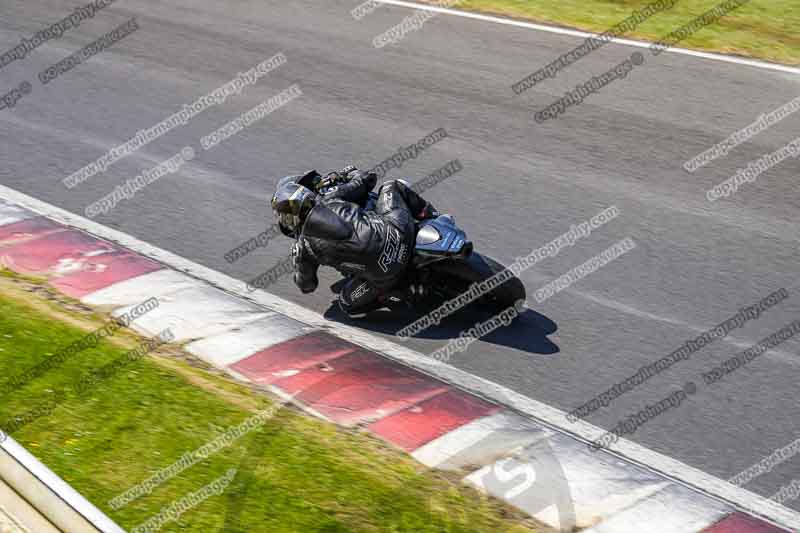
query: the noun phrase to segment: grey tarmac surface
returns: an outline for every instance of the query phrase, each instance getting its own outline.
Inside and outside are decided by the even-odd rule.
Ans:
[[[797,136],[800,114],[787,119],[691,175],[682,163],[759,117],[800,95],[800,77],[757,68],[610,44],[520,96],[510,86],[579,43],[578,38],[449,16],[437,16],[395,45],[376,50],[371,39],[411,14],[407,8],[384,6],[359,22],[350,17],[356,1],[180,0],[118,0],[114,5],[0,70],[0,94],[29,81],[34,89],[12,108],[0,111],[0,183],[77,213],[124,182],[192,145],[198,157],[94,220],[238,278],[249,281],[287,255],[290,242],[279,238],[231,265],[222,255],[273,223],[266,201],[278,177],[310,168],[325,170],[352,163],[368,169],[439,127],[450,135],[388,176],[418,179],[456,158],[465,168],[425,194],[440,210],[453,213],[480,250],[507,264],[613,204],[622,215],[583,240],[522,274],[533,310],[513,326],[484,338],[453,358],[452,364],[567,412],[780,287],[789,290],[790,298],[586,418],[605,429],[691,381],[699,388],[687,402],[642,426],[627,438],[726,480],[800,436],[798,409],[798,339],[791,339],[714,385],[704,386],[700,374],[800,317],[798,160],[789,158],[731,197],[710,204],[704,192],[752,160],[782,147]],[[280,51],[289,61],[251,86],[69,191],[60,181],[109,150]],[[1,0],[0,49],[4,51],[70,13],[80,2]],[[536,124],[534,114],[578,84],[604,72],[639,50],[645,63],[552,121]],[[200,138],[296,82],[304,95],[211,150],[201,149]],[[539,305],[532,297],[535,290],[627,236],[637,248]],[[44,86],[36,75],[134,16],[141,29]],[[335,271],[322,269],[319,291],[303,297],[287,277],[269,288],[274,293],[342,321],[331,307]],[[412,348],[428,354],[486,315],[469,312],[408,342]],[[767,497],[800,475],[800,457],[795,457],[745,487]],[[363,327],[390,338],[414,316],[382,316]]]

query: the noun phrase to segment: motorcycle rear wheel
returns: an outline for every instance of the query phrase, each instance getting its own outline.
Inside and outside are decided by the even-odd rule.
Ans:
[[[441,289],[446,293],[448,298],[453,298],[467,291],[472,284],[482,282],[503,271],[507,268],[490,257],[474,252],[467,258],[463,259],[442,261],[431,265],[430,268],[436,278],[437,287]],[[524,304],[526,297],[525,285],[515,276],[474,301],[480,305],[499,310],[514,306],[520,299]]]

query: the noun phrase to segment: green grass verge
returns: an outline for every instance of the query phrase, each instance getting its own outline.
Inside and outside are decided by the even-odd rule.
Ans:
[[[747,56],[792,65],[800,65],[800,0],[753,0],[701,30],[676,46],[686,48]],[[482,12],[576,28],[597,33],[607,30],[631,15],[636,10],[648,5],[651,1],[633,0],[464,0],[454,7],[458,9]],[[651,41],[657,40],[719,4],[721,0],[679,0],[673,8],[655,15],[626,36]]]
[[[127,530],[157,514],[164,507],[224,475],[228,469],[239,468],[239,474],[222,495],[212,496],[160,531],[222,531],[228,509],[236,515],[234,532],[394,532],[541,531],[499,502],[484,497],[467,486],[426,469],[402,453],[365,434],[342,429],[285,408],[261,427],[116,512],[106,502],[196,449],[270,404],[271,400],[244,386],[180,360],[155,356],[136,361],[80,397],[68,391],[53,409],[15,431],[12,436]],[[30,292],[27,301],[20,298],[22,286],[33,286],[29,281],[6,279],[0,280],[0,377],[0,384],[87,334],[83,325],[61,319],[71,317],[100,328],[96,313],[65,312],[63,305]],[[7,428],[12,419],[47,403],[92,371],[120,357],[135,340],[128,334],[104,340],[2,398],[0,405],[0,425]]]

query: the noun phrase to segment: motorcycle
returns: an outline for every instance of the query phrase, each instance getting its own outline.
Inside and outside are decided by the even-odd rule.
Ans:
[[[524,284],[501,264],[493,259],[475,251],[472,242],[468,240],[466,234],[456,223],[453,215],[443,214],[438,217],[415,222],[415,244],[405,277],[387,296],[387,304],[417,305],[431,303],[438,303],[458,297],[468,291],[472,285],[486,281],[506,271],[507,280],[495,286],[474,300],[476,304],[497,312],[525,301],[526,293]],[[378,197],[377,193],[371,191],[363,208],[373,211]],[[345,278],[341,284],[356,273],[337,268]],[[318,192],[325,193],[325,188],[314,187]]]

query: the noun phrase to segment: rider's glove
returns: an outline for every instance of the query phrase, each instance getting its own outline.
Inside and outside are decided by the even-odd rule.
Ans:
[[[326,175],[320,179],[316,186],[318,192],[322,192],[326,189],[333,187],[342,182],[342,177],[336,172],[331,172]]]
[[[346,183],[358,175],[358,169],[353,165],[348,165],[341,170],[332,172],[329,173],[320,179],[316,186],[318,192],[324,192],[325,190],[340,184]]]
[[[341,169],[338,173],[342,176],[348,178],[352,178],[351,173],[358,170],[356,166],[354,165],[349,165]]]

